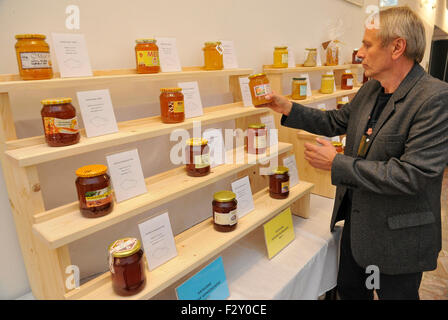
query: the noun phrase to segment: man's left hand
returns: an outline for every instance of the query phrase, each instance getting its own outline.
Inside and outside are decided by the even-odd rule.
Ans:
[[[308,143],[305,143],[305,158],[310,164],[312,166],[319,169],[326,170],[331,170],[332,163],[337,153],[335,148],[329,140],[317,138],[316,140],[320,145],[316,145]]]

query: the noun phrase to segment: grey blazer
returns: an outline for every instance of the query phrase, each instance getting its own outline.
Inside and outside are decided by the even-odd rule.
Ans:
[[[289,117],[283,116],[281,122],[284,126],[302,129],[313,133],[330,137],[347,133],[344,155],[338,154],[333,161],[331,173],[332,183],[337,186],[336,196],[330,228],[332,231],[336,222],[343,219],[342,201],[348,188],[353,190],[351,213],[351,247],[354,258],[360,266],[376,265],[384,274],[402,274],[436,269],[438,254],[441,248],[441,205],[440,200],[443,171],[448,163],[448,84],[438,80],[427,74],[419,64],[415,64],[388,102],[380,116],[372,134],[372,139],[365,159],[357,157],[357,151],[369,117],[381,88],[379,81],[371,80],[364,84],[350,103],[340,110],[322,111],[294,103]]]

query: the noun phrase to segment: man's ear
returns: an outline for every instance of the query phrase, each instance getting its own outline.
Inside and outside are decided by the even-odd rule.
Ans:
[[[402,56],[404,56],[407,44],[405,39],[401,38],[397,38],[391,43],[392,51],[392,59],[395,60],[396,60]]]

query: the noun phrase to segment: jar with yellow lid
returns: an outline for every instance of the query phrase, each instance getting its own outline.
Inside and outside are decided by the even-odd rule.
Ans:
[[[292,91],[291,98],[295,100],[303,100],[307,98],[307,82],[306,78],[302,77],[298,78],[293,78],[292,83]]]
[[[284,166],[279,166],[274,170],[270,176],[269,191],[271,197],[275,199],[286,199],[289,195],[289,169]]]
[[[267,132],[265,124],[260,123],[258,124],[252,124],[248,126],[247,135],[247,152],[250,154],[262,154],[266,153],[267,141]]]
[[[342,97],[342,99],[337,101],[337,104],[336,109],[339,110],[343,108],[348,102],[349,104],[349,99],[346,95],[346,97]]]
[[[199,138],[191,138],[187,140],[186,152],[186,156],[187,162],[186,167],[187,175],[195,177],[199,177],[207,175],[210,173],[210,153],[207,140]]]
[[[343,148],[343,144],[340,142],[332,141],[332,145],[335,147],[337,152],[343,154],[344,150]]]
[[[306,59],[304,63],[304,67],[315,67],[317,64],[317,49],[315,48],[306,48],[307,54],[307,55]]]
[[[249,76],[249,86],[252,98],[252,104],[256,107],[261,107],[265,104],[270,103],[270,101],[266,100],[265,96],[272,93],[271,87],[268,79],[265,73],[260,73]]]
[[[80,135],[78,126],[78,122],[76,114],[76,110],[71,103],[73,99],[69,98],[57,98],[53,99],[49,99],[41,100],[42,107],[41,114],[45,136],[47,144],[52,147],[59,147],[71,145],[78,143],[80,139]]]
[[[16,56],[17,58],[20,76],[24,80],[34,80],[49,79],[53,77],[53,73],[49,46],[45,40],[47,36],[39,34],[20,34],[15,36],[17,41],[15,45]]]
[[[77,179],[76,180],[76,186],[78,195],[80,211],[85,218],[95,218],[104,216],[108,214],[112,211],[114,205],[112,195],[111,181],[109,176],[107,173],[107,166],[99,164],[94,165],[89,165],[81,167],[76,170]]]
[[[138,293],[146,286],[146,275],[144,253],[141,246],[141,242],[137,239],[128,237],[114,241],[108,248],[109,263],[109,267],[111,274],[112,286],[115,293],[121,296],[130,296]]]
[[[214,194],[214,198],[212,204],[213,215],[214,229],[221,232],[229,232],[234,230],[237,226],[238,219],[237,212],[237,205],[236,194],[230,191],[219,191]]]
[[[287,68],[288,66],[288,53],[287,46],[278,46],[274,48],[273,59],[273,67],[276,68]]]
[[[320,92],[326,94],[330,94],[334,92],[335,79],[333,74],[323,74],[322,77],[321,83],[321,87]]]
[[[184,96],[181,88],[175,87],[173,88],[161,88],[160,100],[161,120],[165,123],[177,123],[185,121],[184,104]]]
[[[159,49],[156,43],[157,41],[154,39],[137,39],[135,48],[137,71],[137,73],[142,74],[156,73],[160,72]]]
[[[220,41],[207,41],[209,42],[205,42],[203,50],[204,52],[204,66],[205,70],[221,70],[224,68],[223,61],[223,50],[222,45]]]

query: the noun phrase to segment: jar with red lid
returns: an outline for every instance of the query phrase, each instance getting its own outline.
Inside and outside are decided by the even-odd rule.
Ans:
[[[76,180],[76,186],[78,195],[80,211],[85,218],[95,218],[104,216],[110,213],[113,209],[114,202],[113,202],[110,176],[107,173],[107,166],[103,165],[87,165],[76,170],[77,179]]]
[[[278,166],[273,172],[270,176],[269,191],[271,197],[275,199],[286,199],[289,195],[289,169],[284,166]]]
[[[213,214],[214,230],[222,232],[229,232],[234,230],[237,226],[238,219],[237,212],[237,205],[236,194],[230,191],[219,191],[214,194],[214,199],[212,203],[213,210]]]
[[[76,114],[76,110],[71,103],[73,99],[69,98],[57,98],[55,99],[50,99],[42,100],[41,103],[43,106],[41,110],[41,115],[47,144],[52,147],[58,147],[72,145],[78,143],[80,139],[80,135],[78,127],[78,122]]]
[[[160,72],[159,49],[155,42],[158,42],[154,39],[137,39],[135,48],[137,71],[137,73],[142,74],[156,73]]]
[[[248,126],[247,135],[247,152],[250,154],[262,154],[266,153],[267,141],[267,132],[265,124],[252,124]]]
[[[130,296],[138,293],[146,286],[146,271],[144,257],[144,253],[141,247],[141,242],[135,238],[124,238],[115,241],[108,247],[109,262],[109,266],[111,274],[112,286],[115,293],[121,296]]]
[[[207,175],[210,173],[210,159],[208,143],[207,139],[196,138],[192,138],[187,140],[186,153],[186,158],[187,162],[186,167],[187,175],[195,177],[199,177]]]
[[[160,100],[161,120],[165,123],[177,123],[185,121],[184,102],[184,96],[181,88],[176,87],[174,88],[161,88]]]
[[[354,78],[352,73],[351,70],[345,70],[341,78],[341,89],[344,90],[349,90],[353,89],[353,84]]]

